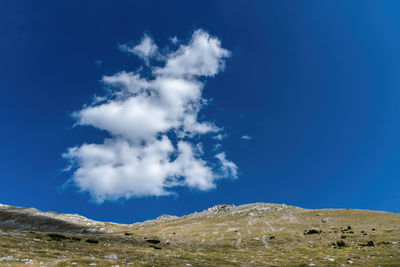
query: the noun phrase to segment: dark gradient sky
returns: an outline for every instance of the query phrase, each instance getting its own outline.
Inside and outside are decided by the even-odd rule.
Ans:
[[[396,1],[176,1],[10,1],[0,1],[0,203],[79,214],[95,219],[128,223],[153,218],[164,213],[181,215],[207,208],[215,204],[261,202],[283,203],[310,208],[359,208],[400,212],[400,2]],[[89,127],[74,127],[70,114],[90,101],[91,97],[102,92],[101,77],[123,70],[136,70],[140,65],[139,60],[118,51],[118,44],[140,39],[144,32],[150,34],[162,48],[173,35],[187,41],[194,30],[201,28],[221,39],[224,47],[232,52],[224,71],[206,82],[204,96],[213,101],[201,114],[224,128],[228,136],[222,143],[227,156],[239,166],[240,179],[219,181],[217,189],[207,192],[178,188],[178,197],[138,198],[99,205],[91,202],[89,196],[73,187],[61,188],[71,173],[61,172],[68,162],[60,156],[69,147],[87,142],[102,142],[105,133]],[[254,138],[245,142],[240,138],[244,133]]]

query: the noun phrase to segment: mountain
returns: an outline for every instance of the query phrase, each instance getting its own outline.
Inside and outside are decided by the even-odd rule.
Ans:
[[[35,209],[0,205],[0,265],[15,266],[29,264],[40,266],[69,266],[74,265],[121,266],[125,265],[140,266],[348,266],[400,266],[400,214],[379,211],[346,209],[325,209],[313,210],[280,204],[257,203],[237,206],[231,205],[220,205],[182,217],[163,215],[153,220],[131,224],[121,224],[94,221],[79,215],[63,214],[52,212],[42,212]]]

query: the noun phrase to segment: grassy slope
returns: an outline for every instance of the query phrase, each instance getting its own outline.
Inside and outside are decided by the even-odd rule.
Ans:
[[[95,262],[99,266],[123,265],[127,263],[140,266],[146,265],[153,266],[230,266],[239,265],[262,266],[307,266],[311,263],[317,266],[340,266],[341,264],[359,266],[400,266],[400,214],[373,211],[340,209],[308,210],[292,207],[281,208],[277,205],[257,204],[257,206],[248,205],[239,212],[221,211],[187,216],[168,222],[152,222],[129,225],[113,225],[114,233],[62,233],[68,238],[57,241],[47,236],[50,231],[7,229],[2,229],[0,233],[0,257],[11,256],[18,260],[0,262],[0,264],[13,266],[23,264],[20,260],[31,259],[36,263],[42,262],[47,265],[70,265],[74,262],[78,265],[88,265]],[[98,244],[86,243],[87,238],[99,240]],[[115,254],[119,259],[105,259],[105,255]],[[308,234],[303,233],[313,228],[320,233]],[[150,239],[160,240],[159,245],[146,242]],[[339,241],[346,243],[344,247],[333,246]],[[373,241],[373,246],[368,246],[368,241]],[[68,237],[80,237],[80,241]],[[262,209],[269,206],[268,210]]]

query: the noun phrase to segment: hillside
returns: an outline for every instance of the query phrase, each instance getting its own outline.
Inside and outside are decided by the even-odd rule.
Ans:
[[[53,266],[89,265],[106,266],[118,265],[145,266],[333,266],[400,266],[400,214],[376,211],[344,209],[329,209],[311,210],[285,205],[257,203],[238,206],[220,205],[182,217],[163,215],[154,220],[127,225],[94,221],[78,215],[60,214],[4,205],[0,205],[0,266],[17,266],[27,264]]]

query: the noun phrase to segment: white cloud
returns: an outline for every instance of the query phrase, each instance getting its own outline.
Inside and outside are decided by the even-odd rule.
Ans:
[[[170,38],[171,43],[175,45],[178,44],[179,41],[177,37],[175,36]]]
[[[188,45],[181,45],[179,49],[171,54],[167,55],[166,65],[164,67],[156,68],[155,71],[156,74],[176,76],[188,75],[199,76],[213,76],[224,69],[225,63],[222,59],[230,56],[230,52],[228,50],[221,48],[221,42],[216,38],[211,37],[209,34],[201,30],[198,30],[193,33],[192,39]]]
[[[224,68],[224,61],[231,53],[221,47],[221,41],[201,30],[197,30],[188,45],[182,45],[175,51],[159,57],[164,63],[164,67],[150,67],[152,75],[144,77],[139,73],[122,71],[110,76],[104,76],[102,80],[109,90],[105,96],[95,97],[93,103],[74,113],[78,125],[88,125],[107,131],[112,136],[100,144],[85,144],[70,148],[63,156],[70,160],[70,167],[74,172],[70,181],[83,191],[89,192],[95,201],[100,202],[122,198],[149,196],[161,196],[173,193],[173,187],[182,186],[203,190],[215,188],[215,180],[225,177],[237,178],[237,166],[226,158],[223,152],[216,155],[218,161],[214,162],[205,161],[202,143],[193,144],[193,138],[205,135],[223,136],[220,128],[207,121],[199,121],[198,115],[206,101],[202,97],[203,84],[197,77],[202,76],[213,76]],[[120,48],[141,57],[146,63],[159,50],[151,38],[145,35],[140,44],[132,48],[126,47]],[[174,145],[172,139],[176,140]]]
[[[248,135],[244,135],[240,138],[243,140],[248,140],[252,139],[252,137]]]
[[[118,45],[121,51],[131,53],[135,55],[144,60],[147,64],[149,63],[149,59],[156,56],[158,52],[158,47],[154,42],[152,38],[145,34],[142,39],[140,43],[133,47],[127,44]]]
[[[203,160],[195,156],[192,145],[187,142],[181,141],[178,144],[178,151],[179,155],[175,161],[171,164],[175,167],[175,173],[180,176],[184,177],[184,184],[192,188],[197,188],[201,190],[207,190],[215,187],[214,181],[216,177],[211,168],[207,166],[207,163]]]
[[[167,137],[163,136],[160,140],[155,140],[144,146],[137,145],[133,145],[126,140],[120,138],[110,139],[106,139],[103,144],[85,144],[78,147],[74,147],[69,149],[65,156],[71,160],[75,161],[77,168],[73,175],[73,182],[83,191],[88,191],[97,202],[102,202],[108,199],[129,198],[133,196],[160,196],[169,194],[165,189],[166,178],[171,172],[173,167],[168,159],[174,149],[170,141]]]
[[[213,137],[215,140],[220,140],[220,141],[226,138],[228,136],[225,134],[219,133]]]
[[[239,177],[238,176],[237,169],[238,169],[237,165],[230,161],[226,159],[226,156],[224,152],[222,152],[214,156],[220,161],[221,165],[222,177],[226,177],[229,176],[235,178]]]
[[[127,72],[123,71],[118,73],[111,76],[105,76],[101,79],[105,84],[116,88],[121,88],[125,89],[120,91],[121,93],[128,92],[134,94],[134,93],[138,93],[145,89],[149,88],[150,84],[149,83],[146,79],[141,78],[140,75],[136,74],[132,72]]]

